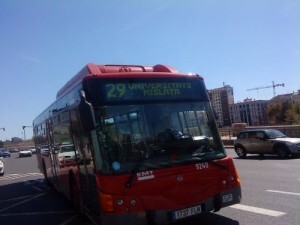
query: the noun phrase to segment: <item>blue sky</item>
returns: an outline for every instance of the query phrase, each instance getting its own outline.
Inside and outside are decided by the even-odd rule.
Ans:
[[[87,63],[104,64],[135,64],[146,65],[165,64],[173,66],[182,72],[193,72],[203,75],[208,89],[221,87],[224,83],[230,85],[234,88],[235,103],[248,97],[256,99],[270,99],[273,95],[273,88],[268,88],[252,91],[246,89],[272,85],[272,80],[276,83],[284,83],[286,87],[277,87],[276,94],[290,93],[300,89],[300,0],[294,0],[181,0],[97,0],[82,1],[76,0],[25,0],[0,0],[0,94],[0,128],[5,127],[6,131],[0,130],[0,140],[9,140],[13,137],[24,137],[22,125],[30,126],[34,118],[55,100],[56,92]],[[32,137],[32,128],[25,128],[26,138]]]

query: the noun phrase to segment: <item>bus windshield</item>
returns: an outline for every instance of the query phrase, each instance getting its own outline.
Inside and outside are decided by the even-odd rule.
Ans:
[[[213,114],[210,107],[209,102],[173,103],[167,104],[146,104],[119,106],[110,106],[100,107],[96,109],[97,121],[98,125],[96,131],[98,143],[100,154],[102,163],[97,163],[100,171],[104,173],[115,174],[129,173],[136,170],[140,171],[159,168],[163,168],[187,164],[207,160],[219,159],[226,156],[224,149],[219,137],[216,126],[213,119]]]

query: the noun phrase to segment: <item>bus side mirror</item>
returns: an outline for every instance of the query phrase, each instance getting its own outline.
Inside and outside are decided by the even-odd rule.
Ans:
[[[80,103],[78,107],[81,124],[84,130],[88,130],[89,131],[95,129],[96,125],[95,117],[94,112],[92,105],[88,102],[86,100],[84,91],[81,90],[80,93],[81,99]]]

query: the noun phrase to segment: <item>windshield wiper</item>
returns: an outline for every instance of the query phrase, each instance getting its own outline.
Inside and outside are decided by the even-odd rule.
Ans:
[[[140,170],[142,167],[145,161],[153,156],[153,153],[147,157],[145,157],[138,162],[135,166],[135,167],[131,172],[130,176],[126,182],[125,183],[125,187],[127,188],[131,187],[133,181],[138,171],[140,171]]]
[[[145,160],[145,159],[136,164],[136,168],[135,166],[134,170],[132,170],[130,176],[126,182],[125,183],[125,187],[127,188],[131,187],[132,182],[136,175],[136,174],[140,169],[143,164],[143,163]]]
[[[222,164],[220,164],[214,161],[215,160],[216,160],[215,158],[211,159],[207,159],[208,157],[204,155],[202,157],[198,155],[194,154],[193,156],[198,158],[202,160],[203,162],[207,162],[214,165],[226,170],[227,170],[227,166],[226,166]]]
[[[207,162],[219,167],[223,169],[227,170],[227,166],[220,164],[212,160],[208,160]]]

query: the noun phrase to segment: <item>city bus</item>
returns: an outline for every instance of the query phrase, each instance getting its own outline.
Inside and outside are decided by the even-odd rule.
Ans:
[[[159,65],[152,66],[130,65],[98,65],[89,63],[57,92],[55,101],[33,120],[34,138],[39,168],[44,175],[45,181],[67,197],[79,210],[96,224],[107,225],[130,224],[134,225],[145,224],[150,225],[171,223],[207,212],[217,211],[224,207],[241,202],[241,189],[240,180],[232,158],[227,156],[219,134],[203,77],[197,74],[181,73],[171,66]]]

